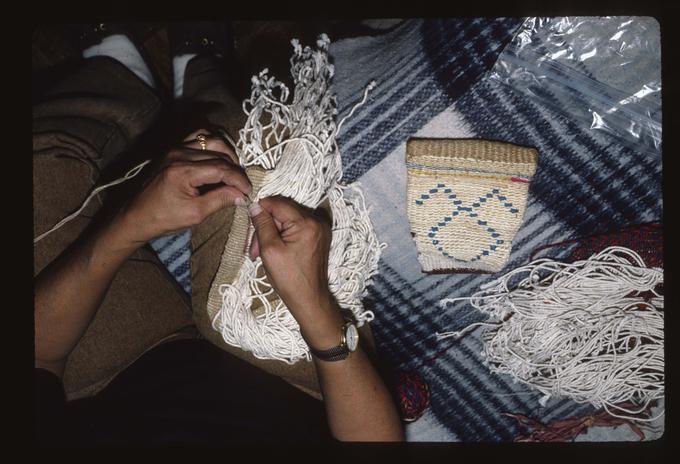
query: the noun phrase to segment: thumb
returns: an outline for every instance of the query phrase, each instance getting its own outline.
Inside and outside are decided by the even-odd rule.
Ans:
[[[223,186],[212,190],[198,197],[204,218],[216,212],[221,209],[234,205],[244,205],[245,201],[241,192],[235,188],[230,186]]]
[[[264,209],[256,201],[249,207],[249,212],[259,244],[260,250],[270,245],[281,241],[279,231],[271,214]]]

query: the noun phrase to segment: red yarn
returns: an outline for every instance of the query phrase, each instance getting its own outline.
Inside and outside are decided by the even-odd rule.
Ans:
[[[561,250],[567,245],[578,244],[566,261],[570,262],[587,259],[592,255],[597,253],[610,246],[621,246],[629,248],[639,254],[648,267],[663,267],[663,224],[658,222],[654,222],[631,226],[606,233],[593,235],[540,246],[533,251],[529,259],[533,262],[535,256],[540,252],[547,249],[554,249]]]
[[[575,437],[586,432],[591,426],[613,427],[626,424],[639,436],[641,441],[645,439],[643,431],[632,421],[611,416],[605,410],[601,412],[583,417],[574,417],[562,420],[557,420],[547,424],[542,423],[522,414],[504,413],[501,414],[516,419],[518,423],[528,428],[533,430],[530,434],[523,436],[519,436],[514,439],[515,442],[564,442],[573,441]],[[646,410],[641,413],[641,417],[649,417],[650,413],[650,406]],[[628,408],[635,406],[629,402],[620,406]]]
[[[425,411],[429,405],[430,394],[428,385],[419,374],[413,371],[398,371],[398,386],[397,390],[401,415],[404,422],[412,422],[418,419]]]

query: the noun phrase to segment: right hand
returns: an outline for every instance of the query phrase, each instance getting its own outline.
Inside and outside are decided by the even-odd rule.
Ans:
[[[252,187],[244,171],[235,161],[236,157],[231,149],[218,139],[213,137],[208,138],[206,150],[202,150],[194,140],[197,133],[206,131],[198,131],[188,137],[185,145],[171,150],[165,157],[158,171],[137,195],[130,202],[120,214],[120,222],[127,238],[132,243],[143,244],[155,238],[180,231],[186,228],[197,225],[209,216],[219,210],[235,204],[246,205],[245,196],[251,192]],[[200,188],[207,186],[215,187],[202,194]]]
[[[331,238],[330,225],[315,214],[286,197],[267,197],[251,205],[250,212],[256,235],[251,248],[251,257],[260,256],[270,283],[296,319],[307,342],[318,349],[337,345],[343,320],[335,304],[328,285],[328,261]]]

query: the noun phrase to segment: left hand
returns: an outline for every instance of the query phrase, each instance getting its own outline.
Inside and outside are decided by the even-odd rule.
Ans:
[[[120,218],[125,225],[128,240],[138,244],[143,244],[157,237],[174,233],[203,222],[207,217],[221,209],[234,205],[245,205],[245,196],[251,192],[252,187],[242,168],[237,163],[237,158],[233,150],[219,138],[207,136],[205,151],[195,139],[198,134],[208,134],[207,130],[199,130],[187,137],[183,146],[169,151],[158,171],[139,194],[135,196],[122,212]],[[202,194],[199,188],[205,186],[215,187]]]
[[[260,256],[269,282],[286,305],[300,326],[303,337],[309,345],[317,349],[326,349],[336,345],[339,339],[339,332],[344,322],[328,286],[328,258],[332,237],[330,224],[317,212],[313,212],[285,197],[276,196],[262,199],[252,204],[249,211],[255,230],[255,234],[251,250],[251,257]]]

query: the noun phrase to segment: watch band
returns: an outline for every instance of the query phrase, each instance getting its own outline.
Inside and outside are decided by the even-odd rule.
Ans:
[[[316,357],[324,361],[337,361],[345,359],[350,355],[351,351],[347,344],[346,335],[347,327],[353,323],[349,322],[344,324],[342,328],[341,341],[339,345],[325,350],[315,350],[310,345],[310,352]]]
[[[315,350],[310,347],[312,354],[318,358],[325,361],[337,361],[345,359],[349,356],[349,350],[344,344],[339,346],[334,347],[327,350]]]

